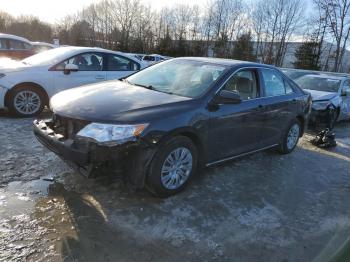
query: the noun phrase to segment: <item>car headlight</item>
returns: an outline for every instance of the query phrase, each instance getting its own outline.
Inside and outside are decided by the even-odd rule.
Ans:
[[[1,73],[0,74],[0,78],[2,78],[6,76],[5,74]]]
[[[317,101],[312,103],[312,108],[315,110],[323,110],[327,109],[330,104],[331,106],[331,102],[329,101]]]
[[[98,142],[103,143],[110,142],[114,144],[120,144],[127,141],[134,139],[141,134],[148,125],[149,124],[127,125],[118,125],[108,124],[92,123],[89,124],[77,133],[77,136],[92,138]]]

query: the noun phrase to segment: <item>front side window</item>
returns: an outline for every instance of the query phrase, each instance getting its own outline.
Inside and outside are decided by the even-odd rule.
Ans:
[[[24,45],[23,42],[17,40],[13,40],[11,39],[10,38],[9,43],[10,50],[22,50],[24,49]]]
[[[65,66],[68,64],[73,64],[78,66],[80,72],[81,71],[102,71],[103,63],[103,57],[101,54],[95,53],[84,53],[75,56],[64,61],[59,64],[55,67],[55,70],[64,70]]]
[[[253,99],[258,97],[258,91],[256,75],[254,70],[242,70],[232,76],[226,83],[223,88],[223,89],[228,91],[237,92],[240,96],[242,100],[248,100]]]
[[[270,96],[274,96],[285,95],[288,91],[289,93],[291,88],[290,85],[288,89],[285,82],[281,75],[276,71],[272,69],[261,69],[261,71],[264,83],[265,89],[265,96],[269,97]]]
[[[182,96],[194,98],[204,94],[215,81],[223,74],[227,67],[220,65],[182,59],[176,60],[169,60],[145,69],[125,79],[131,84],[146,87],[160,92],[169,93]]]
[[[346,80],[343,85],[342,90],[346,92],[350,92],[350,80]]]
[[[130,59],[117,55],[108,55],[107,67],[107,71],[136,71],[140,69],[140,68],[139,64],[135,62]]]

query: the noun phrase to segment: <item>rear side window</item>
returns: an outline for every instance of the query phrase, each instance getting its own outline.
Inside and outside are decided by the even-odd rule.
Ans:
[[[25,49],[24,47],[24,43],[20,41],[16,40],[14,40],[10,39],[9,42],[10,51],[11,50],[21,50]]]
[[[29,50],[33,48],[32,47],[30,44],[23,42],[24,48],[25,49]]]
[[[6,40],[4,39],[0,39],[0,50],[4,50],[8,48],[7,47]]]
[[[144,56],[143,59],[145,61],[155,61],[155,57],[151,56]]]
[[[223,88],[225,90],[235,92],[239,94],[242,100],[248,100],[253,99],[258,97],[258,88],[256,76],[255,72],[256,71],[248,69],[250,70],[244,70],[240,71],[232,76],[226,83]]]
[[[107,66],[107,71],[136,71],[140,69],[140,68],[139,64],[135,62],[130,59],[117,55],[108,55]]]
[[[289,83],[285,81],[281,75],[275,70],[271,69],[261,69],[261,71],[265,88],[265,96],[269,97],[270,96],[278,96],[288,94],[293,92],[293,90]]]

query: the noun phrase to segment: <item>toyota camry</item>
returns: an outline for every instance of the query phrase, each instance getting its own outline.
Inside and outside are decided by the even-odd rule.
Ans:
[[[165,197],[172,195],[184,189],[199,168],[212,165],[255,152],[275,147],[283,154],[292,152],[303,133],[311,107],[311,99],[309,94],[305,92],[275,67],[239,61],[208,58],[177,58],[149,67],[122,80],[104,82],[67,90],[53,96],[50,104],[54,114],[51,119],[34,121],[34,132],[39,141],[72,165],[77,171],[88,176],[100,175],[102,170],[121,170],[126,181],[135,188],[145,187],[158,196]]]

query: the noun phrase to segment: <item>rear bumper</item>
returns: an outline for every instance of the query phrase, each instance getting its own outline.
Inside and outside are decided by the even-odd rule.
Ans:
[[[77,171],[81,174],[88,177],[98,175],[105,171],[122,172],[123,176],[131,184],[138,188],[143,187],[148,166],[155,150],[140,142],[129,142],[125,144],[116,146],[111,146],[101,145],[88,139],[66,139],[61,135],[54,132],[50,127],[52,122],[41,120],[42,121],[35,120],[33,124],[33,131],[39,142],[55,153]]]

